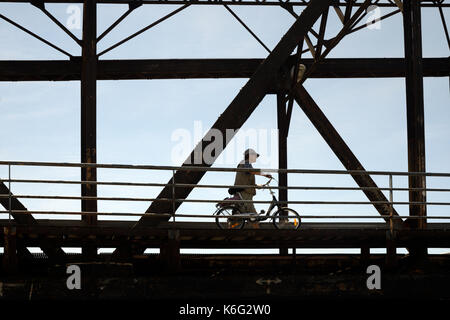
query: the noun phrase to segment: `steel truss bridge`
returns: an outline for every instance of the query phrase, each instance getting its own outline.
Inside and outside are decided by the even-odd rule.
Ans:
[[[427,194],[433,192],[448,193],[450,188],[435,189],[426,187],[427,176],[450,177],[449,173],[426,173],[425,155],[423,77],[446,77],[450,75],[449,57],[422,58],[421,8],[428,7],[438,10],[449,49],[450,41],[444,14],[450,5],[448,1],[391,0],[231,1],[206,1],[160,0],[136,1],[4,0],[0,2],[27,3],[39,9],[81,47],[82,56],[75,56],[8,17],[8,12],[0,12],[0,21],[14,26],[60,53],[65,59],[42,61],[0,61],[0,81],[81,81],[81,163],[0,162],[5,167],[78,167],[81,173],[80,181],[17,179],[13,176],[3,177],[0,184],[0,201],[8,218],[0,221],[2,226],[0,244],[4,247],[2,273],[4,284],[15,281],[8,275],[20,273],[26,277],[33,274],[63,276],[62,265],[79,262],[91,276],[86,282],[93,297],[101,297],[95,275],[106,270],[123,276],[123,282],[131,274],[150,274],[156,286],[145,296],[160,295],[169,287],[176,284],[176,275],[185,274],[186,286],[198,282],[198,290],[190,294],[202,296],[202,289],[212,288],[211,279],[188,278],[193,274],[217,271],[221,288],[242,296],[229,278],[231,270],[254,268],[254,273],[240,273],[240,280],[251,285],[247,295],[324,295],[338,293],[344,285],[350,292],[370,295],[365,287],[345,279],[346,272],[363,278],[363,266],[379,264],[391,272],[391,287],[383,292],[387,297],[414,294],[449,298],[446,289],[449,283],[449,255],[428,255],[427,248],[450,248],[449,216],[427,216],[427,206],[448,206],[449,202],[427,202]],[[228,169],[211,167],[211,163],[190,164],[196,153],[208,147],[211,130],[222,132],[224,147],[232,137],[225,134],[226,129],[239,130],[267,94],[276,94],[279,136],[278,194],[280,201],[290,205],[309,202],[288,198],[288,189],[312,187],[288,185],[288,175],[313,173],[306,170],[287,169],[287,139],[294,102],[300,107],[346,169],[342,171],[315,171],[315,173],[350,175],[358,186],[352,189],[365,195],[368,201],[346,204],[364,204],[374,207],[381,222],[328,222],[336,218],[360,219],[375,218],[364,213],[359,216],[303,216],[303,226],[298,230],[276,230],[263,223],[261,229],[221,230],[212,222],[197,222],[198,216],[187,216],[176,211],[183,202],[214,202],[218,200],[191,199],[189,195],[194,188],[225,188],[229,186],[203,186],[198,183],[206,172]],[[190,78],[248,78],[248,82],[237,94],[181,167],[132,166],[96,163],[96,80],[153,79],[186,79]],[[408,172],[371,172],[366,170],[302,84],[310,78],[377,78],[396,77],[405,79],[408,147]],[[266,59],[189,59],[113,60],[102,59],[102,55],[113,50],[191,6],[196,5],[223,6],[267,51]],[[404,33],[404,58],[328,58],[329,53],[349,34],[363,30],[371,4],[392,10],[378,20],[402,18]],[[107,198],[98,196],[98,185],[140,186],[133,182],[98,181],[98,168],[117,168],[172,171],[172,177],[166,184],[142,183],[141,187],[160,187],[161,191],[156,198]],[[269,48],[232,8],[239,5],[282,7],[296,20],[274,48]],[[143,5],[175,5],[173,11],[102,51],[97,53],[97,43]],[[78,38],[45,8],[50,3],[83,3],[82,39]],[[11,187],[20,184],[79,184],[81,197],[16,194]],[[279,255],[180,255],[181,248],[279,248]],[[21,201],[25,198],[81,201],[80,212],[40,211],[28,210]],[[97,28],[97,4],[128,4],[128,9],[101,34]],[[98,212],[98,201],[144,201],[150,203],[146,212]],[[329,256],[296,254],[295,248],[361,248],[360,255],[344,254]],[[408,176],[408,187],[379,187],[371,177],[380,174],[390,177],[398,175]],[[337,15],[342,24],[339,31],[331,38],[324,37],[330,15]],[[81,215],[81,220],[37,219],[36,214]],[[5,296],[21,296],[30,283],[26,281],[7,290]],[[63,290],[49,291],[43,279],[37,296],[70,295]],[[307,275],[325,275],[319,282],[311,282],[308,289],[286,283],[305,283]],[[136,221],[98,219],[107,216],[138,216]],[[409,201],[395,202],[393,192],[407,191]],[[82,255],[66,254],[62,247],[82,247]],[[386,248],[386,254],[381,256],[370,255],[370,248]],[[400,216],[396,209],[400,205],[409,206],[409,216]],[[97,248],[116,248],[112,254],[98,254]],[[144,254],[145,248],[160,248],[159,255]],[[120,287],[131,295],[134,287],[124,282]],[[396,272],[414,276],[416,282],[396,276]],[[32,254],[28,247],[41,247],[43,255]],[[307,222],[308,218],[328,218],[327,222]],[[398,254],[396,248],[407,248],[408,254]],[[268,290],[272,283],[280,283],[277,290]],[[280,282],[271,282],[274,274],[279,274]],[[181,295],[188,290],[180,287],[177,294]],[[222,291],[208,294],[226,296]],[[323,186],[331,192],[337,187]],[[436,286],[428,290],[427,283]]]

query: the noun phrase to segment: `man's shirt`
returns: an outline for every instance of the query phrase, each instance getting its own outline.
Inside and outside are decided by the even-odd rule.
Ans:
[[[255,175],[250,173],[250,171],[248,172],[237,172],[236,175],[234,184],[235,186],[242,185],[247,185],[256,186],[255,181]],[[243,160],[238,164],[237,168],[242,168],[253,169],[253,167],[250,163],[245,160]],[[251,187],[249,188],[245,188],[243,192],[249,193],[250,194],[255,195],[256,193],[255,187]],[[257,172],[260,170],[256,169],[251,171],[253,172]]]

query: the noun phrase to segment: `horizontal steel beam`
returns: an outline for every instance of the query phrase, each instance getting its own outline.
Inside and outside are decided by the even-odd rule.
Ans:
[[[264,1],[258,0],[242,0],[238,1],[234,0],[142,0],[143,4],[179,5],[188,3],[198,5],[221,5],[225,4],[229,5],[258,6],[279,6],[284,5],[287,3],[290,5],[304,7],[308,5],[311,1],[295,0],[291,0],[287,2],[286,0],[268,0]],[[450,2],[445,2],[436,4],[431,0],[422,0],[421,7],[450,7]],[[129,4],[134,2],[137,0],[97,0],[97,4]],[[82,3],[84,0],[44,0],[45,3]],[[397,7],[397,5],[391,1],[385,0],[377,2],[377,6],[384,7]],[[29,0],[0,0],[0,2],[21,3],[29,3]],[[335,6],[341,6],[345,7],[347,4],[345,0],[336,1]],[[363,1],[357,1],[352,5],[357,7],[361,5]]]
[[[218,228],[215,222],[179,221],[174,223],[166,221],[160,223],[154,226],[143,226],[139,228],[133,228],[136,221],[124,220],[99,220],[97,226],[88,226],[79,220],[39,219],[37,225],[29,226],[32,229],[26,229],[33,231],[36,226],[36,232],[46,232],[46,228],[54,228],[60,232],[66,228],[75,234],[89,234],[92,230],[93,234],[113,235],[115,232],[122,235],[147,235],[156,230],[161,230],[166,231],[173,228],[180,230],[215,230],[218,232],[241,232],[241,230],[237,230],[224,231]],[[306,222],[301,224],[301,230],[323,230],[327,229],[352,230],[378,230],[389,231],[389,226],[383,222]],[[450,223],[438,223],[432,222],[427,225],[427,230],[440,230],[450,232]],[[270,230],[280,232],[280,230],[276,231],[271,223],[260,223],[260,229],[250,229],[254,231],[263,230]],[[10,225],[20,227],[19,224],[13,221],[11,222],[7,219],[0,219],[0,228]],[[251,231],[244,227],[243,232]]]
[[[156,79],[184,79],[207,78],[250,78],[264,59],[163,59],[159,60],[99,60],[97,80]],[[403,58],[336,58],[326,60],[318,64],[315,70],[308,78],[368,78],[405,77],[405,64]],[[81,60],[31,61],[0,61],[0,81],[56,81],[81,80]],[[450,58],[423,58],[423,65],[424,77],[442,77],[450,76]],[[302,63],[308,68],[313,64],[313,59],[303,59]],[[294,65],[295,57],[291,57],[288,61],[288,66]]]
[[[276,230],[269,224],[263,224],[260,229],[226,230],[218,229],[214,223],[177,223],[172,227],[172,223],[164,223],[156,227],[139,227],[131,228],[133,221],[99,221],[97,226],[82,225],[79,221],[70,221],[48,222],[40,221],[38,226],[16,226],[17,237],[28,246],[33,246],[49,238],[53,244],[72,247],[80,246],[87,241],[103,247],[116,247],[128,242],[144,247],[159,247],[167,242],[169,238],[169,232],[175,228],[179,233],[180,248],[277,248],[281,243],[292,247],[321,248],[358,248],[363,245],[375,248],[376,247],[386,247],[386,234],[388,230],[386,224],[370,223],[304,223],[301,230]],[[405,229],[397,230],[397,247],[403,247],[418,241],[425,243],[431,247],[450,247],[450,233],[449,224],[433,224],[426,230],[415,230]],[[2,237],[3,228],[0,228],[0,242]],[[8,222],[0,220],[0,225]],[[92,236],[92,240],[87,239]]]

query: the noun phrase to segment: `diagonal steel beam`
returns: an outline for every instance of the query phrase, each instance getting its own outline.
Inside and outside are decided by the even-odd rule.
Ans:
[[[35,33],[17,23],[12,20],[1,14],[0,15],[0,19],[1,19],[7,22],[37,39],[51,47],[60,52],[64,54],[70,58],[72,58],[72,55],[59,47],[39,36]]]
[[[11,199],[7,198],[0,198],[0,204],[7,210],[14,210],[27,211],[27,208],[16,198],[11,194]],[[64,257],[65,253],[61,248],[51,246],[51,245],[45,244],[41,245],[41,250],[49,257],[55,260],[60,260]],[[17,224],[26,225],[37,225],[38,223],[31,214],[17,214],[12,212],[12,216]],[[0,182],[0,195],[10,195],[10,189],[2,182]],[[25,255],[29,256],[30,253],[26,247],[19,247],[18,249]]]
[[[365,169],[322,111],[300,82],[293,88],[293,93],[295,100],[330,147],[347,170],[354,170],[365,171]],[[379,188],[369,175],[359,174],[352,174],[353,180],[361,187],[368,187]],[[373,189],[364,189],[363,191],[369,200],[375,202],[388,201],[381,190]],[[391,207],[387,204],[380,204],[374,203],[374,206],[381,215],[389,215]],[[393,208],[393,216],[398,218],[393,218],[394,226],[399,227],[402,220],[398,217],[398,213]],[[389,218],[384,219],[389,223]]]
[[[444,31],[446,38],[449,49],[450,49],[450,39],[449,32],[447,26],[447,25],[444,14],[442,8],[443,7],[438,7],[439,12],[442,24],[443,24]],[[436,3],[436,1],[434,1],[432,2]]]
[[[104,50],[97,55],[99,57],[128,41],[148,30],[152,28],[166,20],[175,15],[186,8],[190,6],[190,4],[188,3],[174,10],[168,14],[147,26],[143,28],[131,35],[125,38],[113,45]]]
[[[39,9],[51,20],[62,30],[70,37],[79,45],[81,46],[83,42],[79,39],[69,30],[45,8],[45,4],[44,0],[32,0],[30,3],[34,6]]]
[[[225,0],[217,1],[179,0],[142,0],[144,5],[160,4],[169,5],[178,5],[187,3],[191,3],[195,5],[204,5],[209,6],[226,4],[236,6],[268,6],[272,7],[279,6],[283,4],[287,4],[296,8],[308,6],[311,2],[306,0],[287,1],[287,0],[280,1],[276,0]],[[106,5],[129,4],[134,2],[137,0],[95,0],[99,4]],[[374,0],[379,7],[397,7],[396,3],[400,3],[402,0]],[[443,7],[445,8],[450,7],[450,4],[441,0],[439,4],[433,4],[431,0],[422,0],[421,7]],[[45,0],[46,3],[82,3],[84,0]],[[23,3],[27,3],[31,0],[0,0],[0,2]],[[335,6],[345,7],[347,4],[347,0],[339,0],[334,3]],[[354,3],[355,8],[361,6],[359,0]]]
[[[291,53],[320,16],[329,6],[332,0],[313,0],[303,11],[300,16],[283,37],[273,50],[257,69],[253,75],[231,103],[214,124],[210,130],[200,142],[183,164],[193,166],[192,161],[198,154],[198,152],[202,153],[208,145],[209,138],[218,129],[222,134],[222,146],[225,147],[232,138],[237,130],[242,126],[265,96],[269,87],[274,80],[282,66],[289,57]],[[169,198],[185,199],[193,189],[193,187],[180,188],[176,188],[175,192],[172,191],[172,178],[157,198]],[[177,171],[174,176],[176,183],[188,183],[193,184],[198,183],[205,173],[198,171],[193,172],[181,171]],[[165,201],[154,201],[145,213],[157,213],[172,212],[178,208],[181,202],[177,202],[174,209],[171,202]],[[149,217],[149,215],[144,215],[135,226],[140,226],[148,224],[152,224],[154,220]],[[200,163],[193,165],[206,166],[211,166],[212,163],[204,161],[203,156]],[[232,134],[226,134],[227,129],[231,129],[235,132]],[[213,161],[219,156],[220,151],[213,155]]]
[[[364,12],[371,3],[371,0],[364,0],[363,4],[359,7],[356,11],[347,21],[343,21],[343,27],[336,36],[328,41],[327,42],[326,48],[323,53],[319,56],[314,58],[316,62],[306,71],[305,75],[302,80],[302,84],[317,67],[317,62],[323,61],[327,56],[338,44],[351,30],[351,28],[355,22]]]
[[[225,4],[224,6],[228,11],[253,37],[265,48],[268,53],[272,52],[271,51],[257,35],[245,24],[243,20],[239,18],[239,17],[230,7]]]
[[[17,210],[26,211],[27,209],[20,201],[11,194],[11,199],[7,198],[0,198],[0,203],[6,210],[10,210],[10,200],[11,202],[11,210]],[[11,214],[16,222],[20,224],[36,224],[36,221],[33,216],[26,214],[27,215],[13,213]],[[8,187],[2,182],[0,182],[0,195],[10,195],[10,191]]]
[[[354,2],[356,2],[353,0],[348,0],[347,3],[345,10],[344,17],[344,23],[346,23],[350,18],[352,11]]]
[[[142,1],[137,1],[135,2],[129,3],[129,9],[124,13],[113,23],[99,36],[98,36],[96,41],[98,42],[103,38],[110,32],[121,22],[134,10],[142,5]]]
[[[11,199],[7,198],[0,198],[0,204],[7,210],[14,210],[27,210],[21,202],[16,198],[11,196]],[[30,215],[25,215],[12,213],[11,215],[17,223],[26,224],[31,224],[31,225],[35,223],[34,218]],[[0,182],[0,195],[10,195],[10,189],[2,182]],[[19,254],[30,257],[31,255],[30,251],[26,247],[18,245],[18,250]]]
[[[322,46],[323,48],[326,27],[328,16],[328,10],[327,10],[323,13],[320,25],[319,33],[319,37],[317,43],[317,51],[316,49],[317,58],[320,57],[322,50]],[[316,61],[316,57],[314,57],[315,59]]]

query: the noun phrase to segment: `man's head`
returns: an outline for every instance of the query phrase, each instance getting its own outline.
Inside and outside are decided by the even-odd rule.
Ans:
[[[249,163],[253,163],[256,162],[257,157],[259,157],[259,154],[254,150],[250,148],[244,152],[245,161],[246,159]]]

